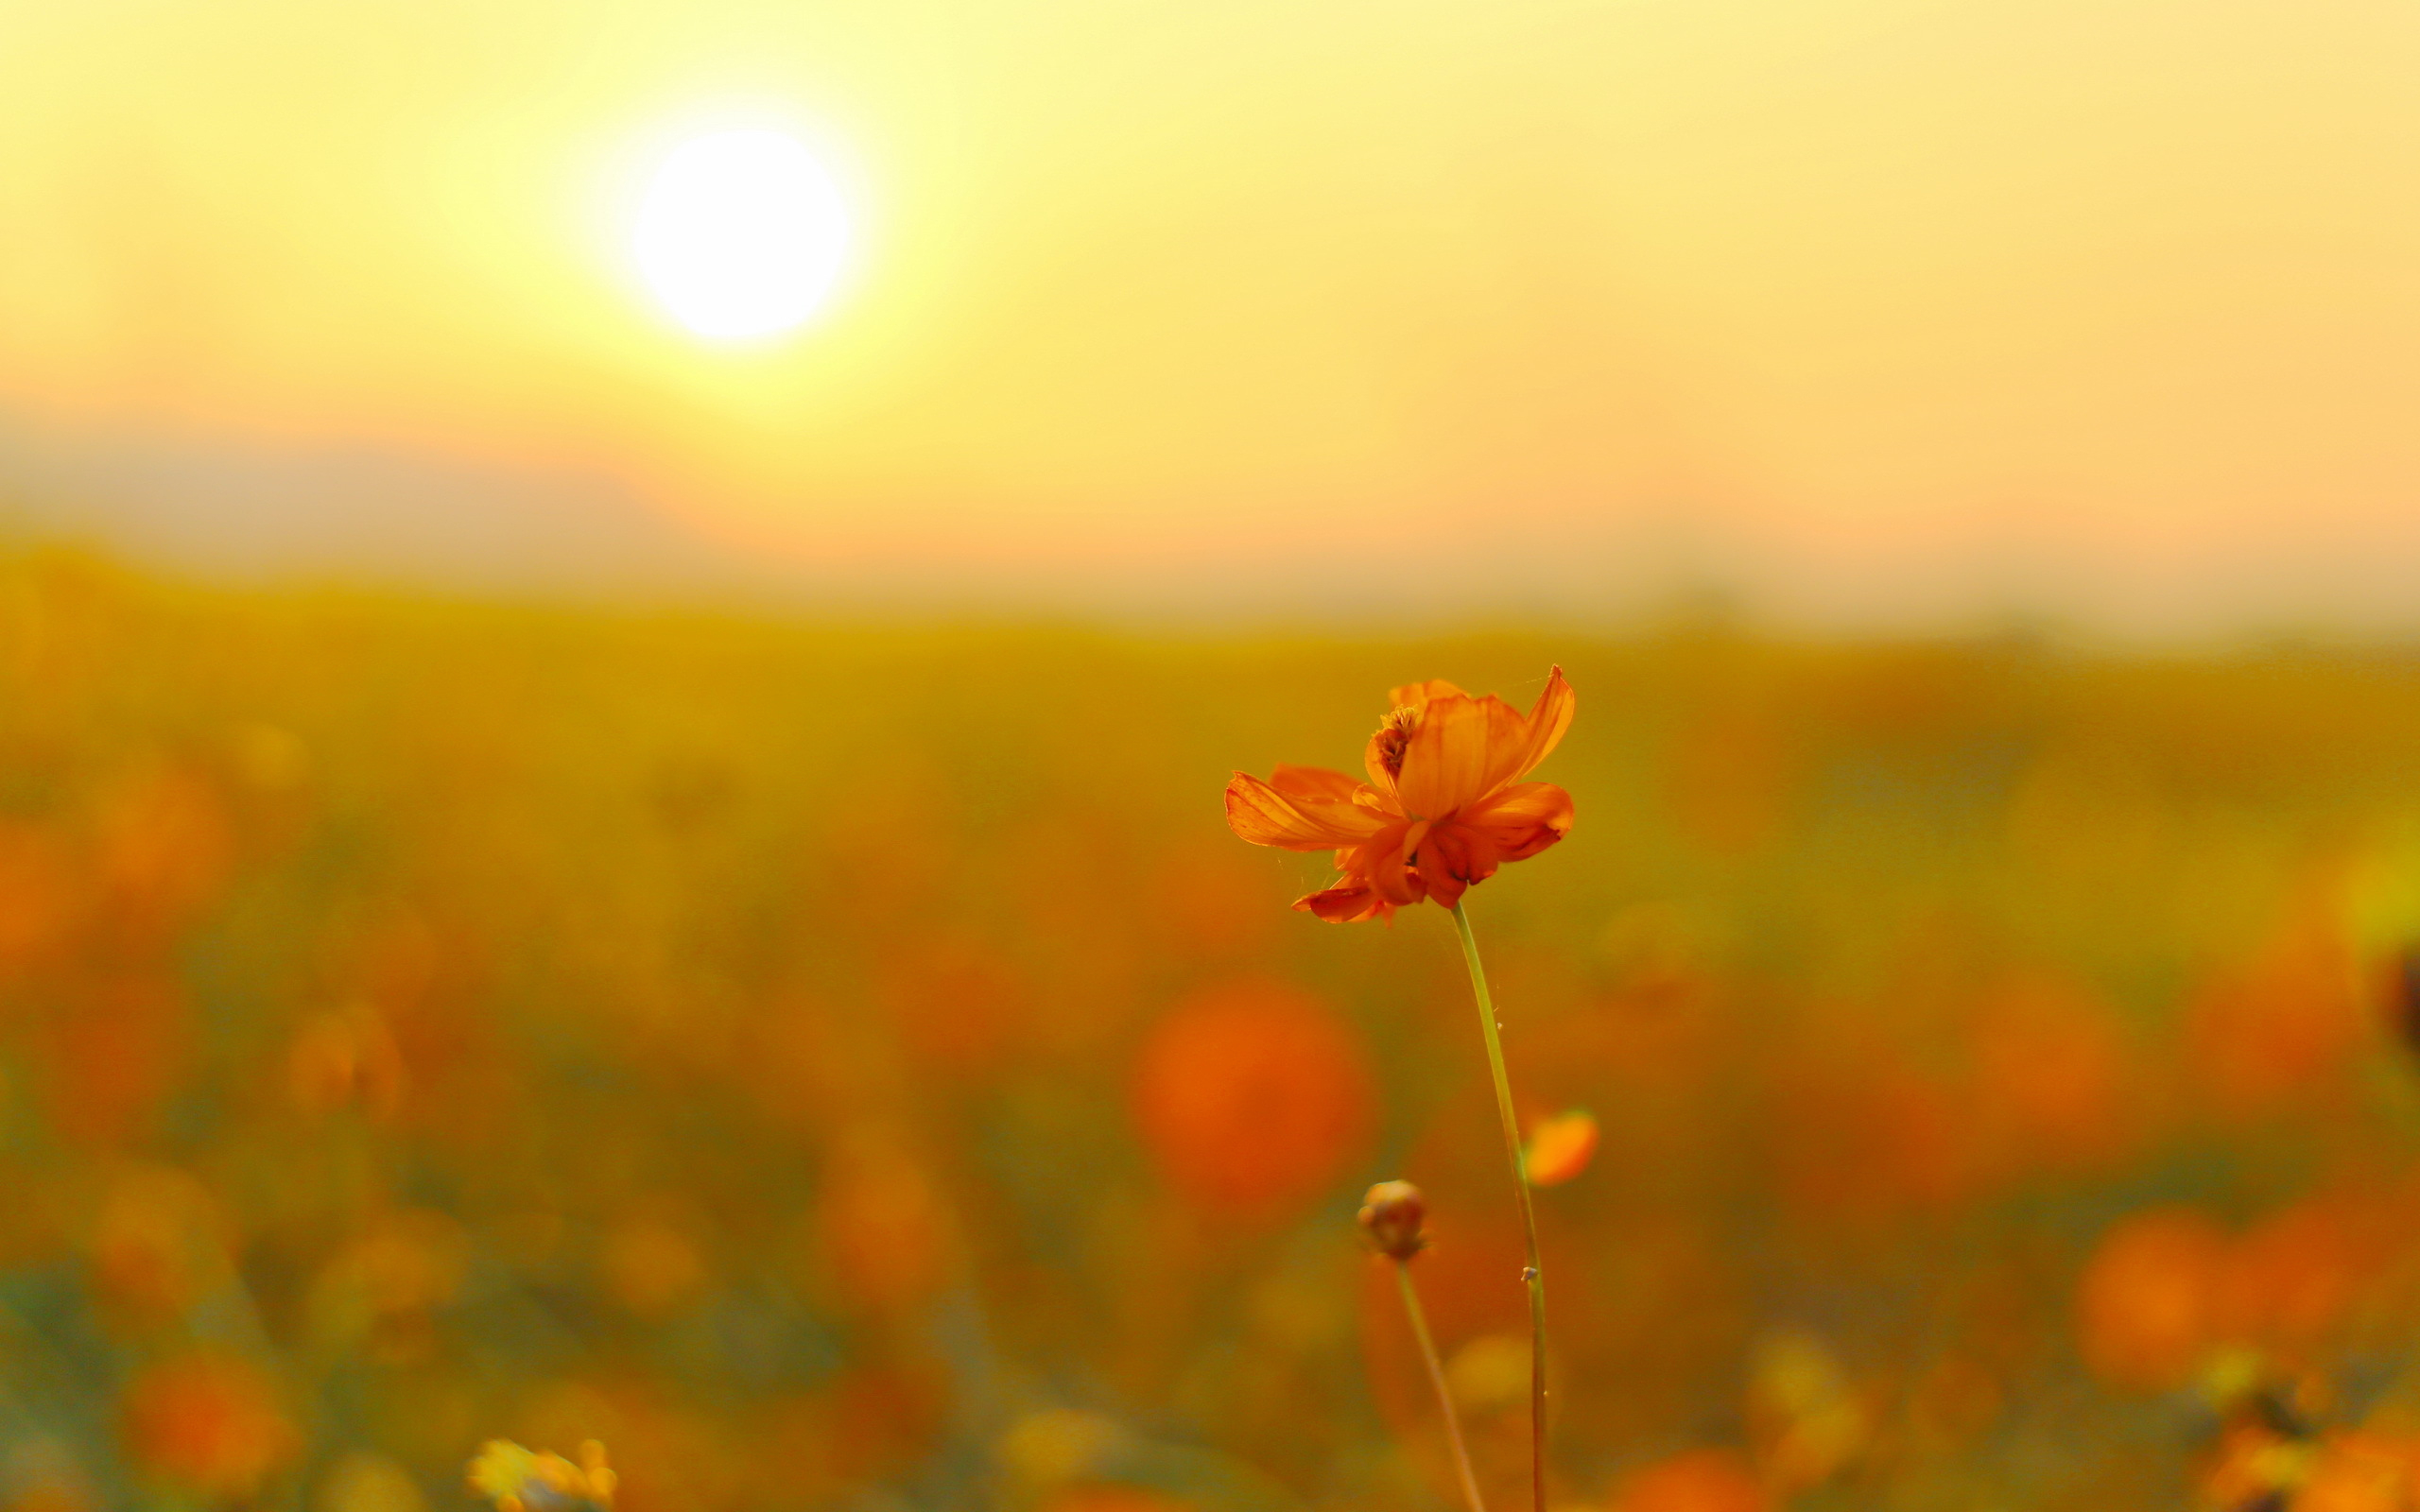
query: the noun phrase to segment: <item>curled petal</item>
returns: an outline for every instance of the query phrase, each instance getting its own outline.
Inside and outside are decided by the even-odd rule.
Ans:
[[[1293,904],[1294,909],[1309,912],[1325,921],[1340,923],[1359,921],[1374,918],[1391,921],[1397,904],[1381,896],[1365,883],[1348,882],[1299,899]]]
[[[1225,811],[1232,831],[1247,842],[1299,850],[1328,850],[1360,845],[1388,827],[1388,818],[1346,796],[1335,796],[1327,783],[1303,776],[1317,769],[1280,768],[1281,787],[1243,773],[1235,774],[1225,792]],[[1338,773],[1323,773],[1320,777],[1350,782]]]
[[[1498,696],[1473,697],[1457,692],[1431,694],[1410,716],[1417,722],[1402,744],[1395,766],[1394,788],[1408,813],[1441,818],[1475,803],[1533,769],[1558,743],[1570,724],[1575,703],[1574,693],[1557,666],[1531,712],[1524,716]],[[1379,743],[1374,739],[1371,755],[1374,780]],[[1426,685],[1433,689],[1451,688],[1441,683]]]
[[[1498,717],[1491,721],[1488,783],[1491,789],[1520,779],[1540,765],[1557,746],[1572,721],[1577,697],[1558,665],[1551,669],[1547,687],[1527,717],[1514,715],[1509,722]],[[1510,715],[1510,707],[1497,699],[1490,699]]]
[[[1430,828],[1426,821],[1398,822],[1362,846],[1341,850],[1338,856],[1338,868],[1351,879],[1369,885],[1382,896],[1397,905],[1417,902],[1421,898],[1421,879],[1410,868],[1410,856],[1419,849]]]
[[[1562,839],[1571,829],[1576,815],[1569,793],[1554,783],[1528,782],[1506,787],[1457,819],[1456,829],[1480,838],[1492,853],[1492,861],[1515,861],[1529,858]]]
[[[1414,819],[1405,827],[1399,845],[1392,854],[1386,856],[1371,874],[1374,883],[1381,892],[1400,902],[1408,904],[1418,902],[1423,895],[1425,881],[1412,863],[1431,832],[1429,821]]]
[[[1432,830],[1420,850],[1416,869],[1427,896],[1442,906],[1452,907],[1469,884],[1482,879],[1494,869],[1492,864],[1476,870],[1465,834],[1459,825],[1450,823]]]
[[[1504,862],[1525,859],[1559,840],[1571,827],[1573,807],[1566,792],[1551,783],[1527,783],[1509,788],[1462,814],[1429,828],[1417,846],[1416,873],[1428,898],[1450,908],[1466,887],[1491,877]]]

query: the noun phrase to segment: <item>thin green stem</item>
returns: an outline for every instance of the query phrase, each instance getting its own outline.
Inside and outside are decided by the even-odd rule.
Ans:
[[[1460,901],[1451,909],[1461,942],[1479,1013],[1509,1164],[1513,1177],[1523,1225],[1527,1262],[1523,1277],[1528,1292],[1531,1327],[1531,1430],[1533,1512],[1546,1512],[1546,1334],[1544,1284],[1530,1190],[1523,1166],[1521,1143],[1501,1043],[1500,1031],[1472,929]]]
[[[1486,1512],[1438,1351],[1434,1345],[1411,1276],[1409,1261],[1397,1260],[1394,1267],[1406,1311],[1437,1397],[1462,1488],[1471,1512]]]

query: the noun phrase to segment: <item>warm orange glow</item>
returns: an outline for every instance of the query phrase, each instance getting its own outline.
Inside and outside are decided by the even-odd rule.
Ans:
[[[1048,594],[1143,578],[1312,610],[1337,602],[1334,577],[1269,574],[1253,546],[1279,530],[1305,559],[1336,552],[1351,598],[1430,610],[1481,597],[1605,610],[1666,584],[1741,577],[1804,614],[1918,618],[1983,601],[2089,602],[2133,621],[2171,622],[2222,601],[2243,612],[2407,604],[2420,462],[2407,421],[2420,380],[2420,202],[2405,191],[2420,121],[2408,9],[2257,2],[2186,21],[2155,0],[1989,7],[1515,4],[1482,26],[1455,6],[1271,15],[1187,6],[796,7],[770,0],[641,0],[567,36],[556,7],[500,0],[469,30],[441,8],[236,0],[212,6],[30,7],[1,61],[0,405],[43,427],[188,436],[237,447],[362,444],[611,479],[701,531],[837,571]],[[866,216],[859,275],[805,339],[737,352],[700,343],[651,310],[628,266],[628,212],[663,150],[692,133],[761,127],[801,133]],[[1545,526],[1572,533],[1550,561],[1525,544]],[[1450,584],[1419,570],[1444,549],[1466,561]]]

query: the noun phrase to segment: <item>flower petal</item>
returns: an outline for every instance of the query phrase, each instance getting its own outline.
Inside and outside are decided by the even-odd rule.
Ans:
[[[1568,833],[1576,816],[1570,795],[1557,784],[1529,782],[1504,788],[1470,811],[1459,816],[1454,827],[1479,838],[1491,853],[1491,863],[1527,859],[1555,843]]]
[[[1492,721],[1484,701],[1458,694],[1430,699],[1421,710],[1418,725],[1404,750],[1395,788],[1407,814],[1441,819],[1488,793]]]
[[[1274,767],[1269,784],[1290,799],[1340,799],[1350,801],[1367,785],[1346,774],[1333,770],[1281,763]]]
[[[1310,912],[1323,920],[1340,923],[1360,921],[1376,917],[1391,922],[1397,904],[1383,898],[1363,882],[1348,882],[1299,899],[1291,905],[1298,910]]]
[[[1432,829],[1418,852],[1417,873],[1428,897],[1442,906],[1452,907],[1469,884],[1480,880],[1495,869],[1491,861],[1484,864],[1475,872],[1468,834],[1456,823],[1451,822]]]
[[[1409,868],[1409,856],[1420,847],[1429,828],[1426,821],[1398,822],[1359,847],[1340,850],[1337,859],[1338,868],[1351,878],[1366,884],[1396,904],[1417,903],[1422,894],[1421,878]]]
[[[1555,748],[1571,723],[1577,697],[1559,666],[1552,667],[1547,686],[1526,718],[1515,715],[1510,726],[1498,715],[1492,722],[1487,782],[1491,789],[1520,779],[1535,768]],[[1510,706],[1493,698],[1488,700],[1511,714]]]
[[[1403,736],[1383,724],[1365,744],[1365,768],[1372,785],[1390,799],[1396,797],[1396,775],[1387,767],[1391,741],[1395,743],[1393,748],[1399,757]]]
[[[1330,796],[1305,782],[1300,774],[1312,769],[1295,768],[1284,779],[1295,789],[1291,793],[1244,773],[1236,773],[1225,791],[1225,810],[1231,829],[1238,837],[1252,843],[1299,850],[1327,850],[1361,844],[1389,826],[1387,817],[1347,798]]]

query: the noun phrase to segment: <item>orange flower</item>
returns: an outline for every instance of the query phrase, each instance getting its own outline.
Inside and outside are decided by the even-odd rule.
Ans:
[[[1427,899],[1450,908],[1467,886],[1490,877],[1501,863],[1531,857],[1565,835],[1574,820],[1570,796],[1556,784],[1520,782],[1554,748],[1571,721],[1575,696],[1557,666],[1533,710],[1525,717],[1495,695],[1476,698],[1442,679],[1392,689],[1390,711],[1365,750],[1368,783],[1328,769],[1279,765],[1268,782],[1238,772],[1226,787],[1225,803],[1230,827],[1246,842],[1305,851],[1334,849],[1341,878],[1293,905],[1335,923],[1392,916],[1394,908]]]
[[[202,1491],[237,1498],[248,1497],[301,1447],[296,1430],[280,1410],[269,1381],[245,1360],[201,1352],[154,1365],[134,1379],[124,1401],[125,1435],[137,1458],[170,1480]]]

